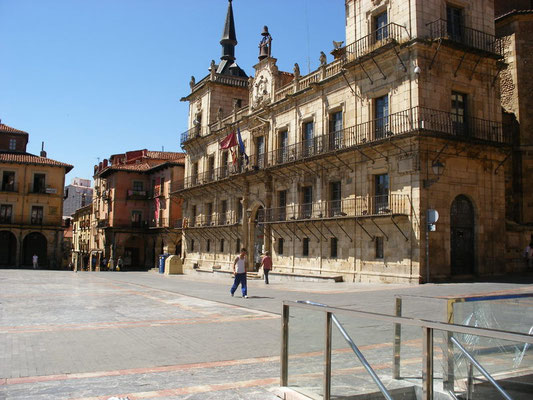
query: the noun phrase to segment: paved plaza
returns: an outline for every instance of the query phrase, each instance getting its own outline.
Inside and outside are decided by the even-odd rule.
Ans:
[[[439,296],[510,291],[531,291],[533,287],[526,278],[516,283],[489,283],[433,284],[420,286],[334,283],[274,282],[267,286],[261,281],[249,281],[249,299],[242,298],[238,290],[235,297],[229,295],[230,279],[214,279],[203,276],[165,276],[150,272],[140,273],[36,271],[32,270],[0,270],[0,399],[107,399],[113,396],[135,399],[233,399],[267,400],[276,398],[272,392],[279,385],[280,323],[281,301],[286,300],[309,300],[335,306],[393,314],[395,295],[418,296]],[[312,343],[313,332],[322,330],[320,320],[309,318],[299,325],[292,325],[296,333],[305,332],[302,342],[294,342],[290,354],[310,368],[308,361],[319,353],[313,353],[323,342]],[[366,326],[366,331],[372,342],[367,348],[374,363],[390,360],[390,334],[379,334],[380,329]],[[441,305],[411,296],[405,312],[419,318],[444,319]],[[320,377],[320,356],[316,363],[316,377]],[[336,354],[345,354],[343,348],[337,348]]]

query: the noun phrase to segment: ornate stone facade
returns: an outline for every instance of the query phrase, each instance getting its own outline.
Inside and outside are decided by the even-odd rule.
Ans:
[[[279,71],[274,57],[261,58],[251,78],[216,72],[199,81],[184,100],[191,102],[189,130],[182,135],[182,145],[187,153],[185,180],[176,185],[175,193],[184,197],[185,268],[228,269],[241,246],[248,248],[251,264],[256,266],[262,251],[272,252],[275,273],[340,276],[351,282],[423,282],[469,276],[490,276],[507,273],[514,267],[506,263],[506,247],[500,236],[505,232],[505,159],[511,148],[514,131],[502,123],[498,71],[503,52],[495,35],[492,2],[457,0],[453,6],[443,1],[346,0],[346,46],[332,50],[334,60],[328,63],[324,56],[318,69],[305,76]],[[246,155],[237,148],[221,149],[219,143],[234,131],[241,135]],[[438,210],[440,220],[428,231],[427,210]],[[237,98],[241,107],[230,111],[224,103]],[[201,124],[194,116],[197,103],[201,104]]]

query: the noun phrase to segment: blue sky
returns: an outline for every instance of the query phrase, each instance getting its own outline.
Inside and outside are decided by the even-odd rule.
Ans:
[[[0,117],[3,123],[30,133],[28,152],[39,155],[42,140],[50,158],[73,164],[75,168],[67,175],[66,182],[75,177],[92,178],[93,166],[100,160],[114,154],[137,149],[180,151],[179,134],[187,129],[187,104],[178,100],[189,92],[189,81],[192,74],[198,80],[205,76],[211,59],[219,60],[221,51],[220,40],[227,8],[228,0],[0,0]],[[278,68],[291,72],[295,62],[299,63],[302,74],[317,68],[320,50],[331,58],[332,40],[344,40],[344,0],[234,0],[233,5],[238,43],[236,50],[237,63],[250,75],[257,60],[258,46],[263,25],[267,25],[273,38],[272,56],[278,59]]]

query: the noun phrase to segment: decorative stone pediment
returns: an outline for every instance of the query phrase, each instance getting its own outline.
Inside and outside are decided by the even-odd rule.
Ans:
[[[256,69],[255,77],[251,80],[250,91],[250,104],[253,111],[266,105],[271,103],[273,99],[278,70],[275,64],[276,59],[272,58],[267,58],[259,62],[254,68]]]

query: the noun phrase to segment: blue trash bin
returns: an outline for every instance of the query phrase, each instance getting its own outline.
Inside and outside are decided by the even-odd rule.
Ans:
[[[159,255],[159,273],[164,273],[165,271],[165,262],[166,258],[170,255],[167,253]]]

